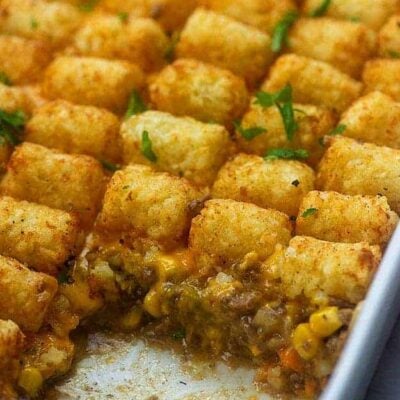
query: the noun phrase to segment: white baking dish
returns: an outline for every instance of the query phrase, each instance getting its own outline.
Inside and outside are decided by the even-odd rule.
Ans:
[[[57,399],[92,400],[112,399],[125,400],[145,400],[155,395],[160,400],[181,400],[185,399],[214,400],[242,400],[255,399],[266,400],[270,397],[256,392],[252,384],[254,370],[243,368],[232,370],[220,363],[215,368],[207,363],[193,363],[170,351],[146,346],[144,342],[131,336],[109,336],[102,334],[90,336],[88,354],[82,361],[78,362],[73,374],[63,382],[56,385]],[[320,400],[350,400],[363,398],[380,355],[400,310],[400,224],[392,238],[355,324],[329,383]]]

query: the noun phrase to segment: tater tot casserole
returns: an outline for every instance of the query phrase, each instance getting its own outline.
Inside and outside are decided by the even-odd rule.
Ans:
[[[399,218],[400,208],[400,0],[0,0],[0,297],[0,400],[45,399],[49,388],[70,371],[77,356],[76,336],[90,330],[134,333],[151,346],[153,341],[194,357],[222,360],[229,365],[249,365],[256,370],[254,384],[262,392],[285,399],[317,399],[328,381]]]

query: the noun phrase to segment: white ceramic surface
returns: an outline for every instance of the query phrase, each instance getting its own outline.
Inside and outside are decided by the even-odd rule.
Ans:
[[[193,364],[172,351],[146,346],[144,342],[128,335],[111,336],[101,333],[89,336],[88,353],[84,359],[77,363],[76,369],[72,375],[56,387],[58,394],[57,399],[64,400],[103,400],[109,399],[128,400],[153,400],[152,396],[157,396],[157,400],[239,400],[246,399],[269,400],[268,396],[256,392],[252,384],[254,371],[250,369],[232,369],[219,362],[215,367],[205,362]]]

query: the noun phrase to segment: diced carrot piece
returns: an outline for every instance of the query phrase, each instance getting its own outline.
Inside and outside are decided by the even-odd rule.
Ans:
[[[297,372],[302,372],[304,368],[304,366],[303,362],[301,358],[297,352],[293,347],[287,347],[289,348],[284,348],[282,349],[278,352],[282,366],[285,368],[293,370]]]

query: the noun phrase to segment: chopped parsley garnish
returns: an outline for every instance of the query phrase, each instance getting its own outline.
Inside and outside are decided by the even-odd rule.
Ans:
[[[256,103],[260,105],[264,108],[268,108],[274,105],[277,107],[281,115],[284,125],[287,138],[289,141],[293,140],[294,134],[298,129],[298,125],[295,119],[292,96],[292,86],[288,83],[284,88],[279,91],[275,93],[268,93],[263,91],[256,93]]]
[[[389,56],[393,58],[400,58],[400,52],[392,50],[389,50],[388,53]]]
[[[249,141],[262,134],[268,131],[265,128],[256,126],[254,127],[247,128],[243,128],[239,122],[238,121],[234,121],[233,123],[235,128],[245,140]]]
[[[139,94],[136,90],[134,90],[131,95],[129,101],[127,110],[125,114],[125,118],[128,118],[132,116],[143,112],[147,110],[147,107],[143,101]]]
[[[298,129],[298,125],[295,119],[292,102],[288,102],[281,105],[277,102],[277,106],[282,117],[286,133],[288,140],[292,141],[295,133]]]
[[[34,30],[38,29],[39,25],[38,21],[34,18],[32,16],[31,21],[31,29]]]
[[[278,23],[275,27],[273,31],[272,38],[271,48],[273,52],[280,52],[287,43],[288,39],[288,33],[290,28],[293,24],[299,17],[299,14],[295,11],[289,11]]]
[[[334,136],[343,134],[347,127],[347,126],[343,124],[339,124],[339,125],[328,133],[329,136]]]
[[[296,187],[298,187],[300,183],[301,182],[297,179],[293,181],[292,180],[291,184]]]
[[[310,156],[309,155],[308,151],[304,149],[295,149],[277,148],[268,150],[264,158],[266,160],[287,159],[288,160],[299,160],[306,159]]]
[[[347,127],[347,126],[343,124],[339,124],[336,128],[332,129],[327,135],[328,136],[335,136],[340,135],[344,133]],[[318,141],[321,146],[324,146],[324,137],[320,137]]]
[[[178,330],[174,332],[171,334],[171,338],[174,340],[181,340],[185,339],[186,335],[185,331],[182,329],[183,330]]]
[[[177,44],[178,44],[180,38],[180,34],[178,31],[174,31],[171,36],[169,45],[164,55],[165,59],[169,62],[172,62],[174,58],[175,49]]]
[[[17,111],[13,113],[10,113],[0,109],[0,137],[4,140],[8,141],[12,145],[16,145],[20,143],[21,139],[20,137],[26,121],[26,115],[21,111]]]
[[[26,117],[23,111],[9,112],[0,109],[0,123],[5,123],[15,128],[22,128],[24,125],[26,121]]]
[[[93,11],[99,1],[100,0],[84,0],[86,1],[82,1],[79,6],[79,9],[84,12],[89,12]]]
[[[150,161],[154,163],[157,161],[157,157],[155,153],[153,152],[152,148],[152,144],[151,140],[147,131],[143,131],[142,136],[142,138],[140,148],[141,153]]]
[[[301,216],[304,218],[306,218],[315,214],[318,210],[317,208],[309,208],[303,212]]]
[[[129,13],[125,12],[119,12],[117,15],[117,16],[120,20],[122,23],[126,23],[128,21],[129,17]]]
[[[12,82],[5,72],[1,71],[0,72],[0,83],[4,84],[8,86],[11,86],[12,84]]]
[[[120,165],[112,163],[108,161],[104,160],[100,160],[101,163],[103,167],[107,170],[111,172],[114,172],[120,169],[121,168]]]
[[[284,88],[279,91],[275,93],[270,93],[262,91],[256,93],[256,103],[261,105],[262,107],[266,108],[270,107],[279,103],[290,102],[292,99],[292,89],[290,84],[287,84]]]
[[[321,4],[310,13],[310,16],[313,17],[319,17],[324,15],[327,11],[331,3],[331,0],[322,0]]]

